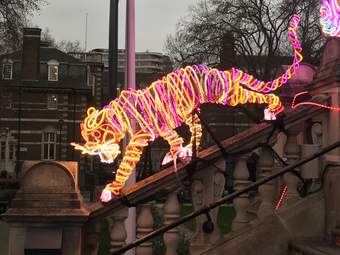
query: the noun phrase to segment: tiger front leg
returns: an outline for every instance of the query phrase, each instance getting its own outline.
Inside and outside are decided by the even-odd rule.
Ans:
[[[175,130],[169,130],[169,131],[163,134],[162,133],[162,138],[167,141],[170,146],[170,150],[165,156],[162,162],[162,165],[165,165],[173,161],[176,168],[176,161],[178,157],[182,158],[186,157],[185,152],[183,146],[184,141],[182,137],[181,138]]]
[[[131,139],[125,150],[125,153],[121,163],[120,163],[119,167],[116,172],[115,179],[112,183],[106,185],[105,189],[102,192],[100,199],[103,202],[107,202],[111,200],[114,196],[118,196],[122,188],[123,188],[129,177],[139,161],[143,152],[144,147],[148,146],[148,142],[152,139],[152,136],[148,134],[144,134],[140,132],[134,135]]]

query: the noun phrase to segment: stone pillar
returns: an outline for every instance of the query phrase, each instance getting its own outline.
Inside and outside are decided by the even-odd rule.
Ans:
[[[214,164],[214,166],[209,167],[203,171],[197,173],[193,176],[193,180],[191,189],[193,205],[195,211],[214,202],[218,200],[222,197],[224,191],[225,181],[224,171],[225,171],[225,160],[220,160]],[[190,243],[190,250],[191,254],[195,254],[200,252],[204,249],[206,249],[210,247],[222,238],[222,235],[217,225],[217,216],[219,208],[216,208],[210,211],[210,215],[214,228],[207,232],[203,232],[203,225],[207,220],[207,215],[202,215],[195,218],[196,222],[196,231],[193,238]]]
[[[8,255],[23,255],[26,249],[35,254],[38,250],[57,250],[64,255],[78,255],[85,254],[85,245],[86,241],[82,231],[86,226],[89,213],[83,205],[82,199],[78,189],[78,171],[76,162],[54,161],[25,161],[20,174],[20,187],[11,203],[6,213],[2,214],[2,219],[8,223],[9,227],[9,240]],[[22,212],[30,212],[25,214]],[[4,254],[1,250],[0,254]]]
[[[173,192],[168,195],[168,196],[167,200],[164,206],[164,225],[168,225],[179,219],[180,215],[180,205],[177,196],[177,192]],[[174,228],[164,233],[164,241],[166,248],[166,255],[176,255],[180,239],[179,230],[176,228]]]
[[[126,231],[124,222],[128,216],[128,208],[124,208],[119,211],[114,214],[114,215],[110,216],[111,224],[109,224],[110,226],[110,240],[111,238],[110,245],[111,247],[110,252],[112,252],[120,248],[126,244],[127,233]]]
[[[137,221],[137,239],[139,239],[153,231],[154,219],[151,210],[152,203],[142,204],[141,209]],[[152,255],[153,251],[152,246],[152,241],[148,241],[143,243],[136,248],[136,254],[139,255]]]
[[[100,223],[98,222],[94,222],[92,223],[87,225],[86,228],[86,237],[85,248],[86,246],[84,253],[87,255],[97,255],[99,246],[100,236]]]
[[[338,111],[334,111],[330,110],[329,112],[328,110],[328,116],[326,119],[326,127],[323,133],[326,137],[326,144],[331,144],[340,139],[340,114]],[[328,89],[330,90],[325,91],[331,98],[329,105],[333,105],[337,106],[340,105],[340,89],[339,87],[335,87],[333,88]],[[340,160],[340,148],[337,148],[327,153],[326,156],[327,161],[334,162],[339,162]],[[339,86],[338,83],[337,86]]]
[[[301,169],[301,174],[304,179],[319,179],[321,170],[321,162],[322,156],[306,163],[300,167]],[[301,147],[301,158],[305,158],[310,155],[315,153],[321,149],[321,146],[316,144],[302,144]]]
[[[273,213],[274,208],[275,190],[275,181],[273,180],[266,183],[257,188],[261,198],[261,203],[257,215],[260,220],[263,220]],[[258,163],[258,170],[260,173],[260,179],[270,176],[274,173],[274,160],[272,151],[268,148],[264,147],[261,151],[260,157]]]
[[[247,213],[248,208],[250,203],[248,194],[243,194],[233,200],[234,207],[236,212],[236,216],[233,221],[232,226],[232,231],[237,231],[247,226],[249,222],[249,219]],[[234,177],[234,187],[235,191],[241,190],[242,189],[246,187],[250,184],[249,177],[249,173],[247,168],[246,159],[247,159],[244,155],[238,158],[235,166]]]
[[[297,135],[298,135],[300,131],[299,127],[292,127],[294,128],[290,128],[287,132],[287,140],[285,145],[284,150],[287,160],[286,163],[291,164],[298,160],[300,157],[300,147],[297,142]],[[297,176],[292,173],[288,173],[284,175],[284,180],[286,184],[288,189],[285,197],[282,204],[282,207],[285,207],[296,202],[300,197],[297,190],[299,179]],[[299,169],[295,169],[296,172]]]
[[[338,224],[338,230],[340,230],[339,226],[340,222],[340,163],[335,163],[333,164],[329,164],[327,170],[327,174],[325,180],[324,179],[325,184],[324,191],[325,195],[326,209],[326,240],[332,240],[333,234],[336,229]],[[340,231],[335,231],[338,232]]]

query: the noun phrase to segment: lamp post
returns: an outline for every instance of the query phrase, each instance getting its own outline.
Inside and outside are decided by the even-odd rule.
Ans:
[[[64,119],[59,119],[58,123],[59,121],[59,150],[58,152],[59,156],[59,160],[61,160],[61,149],[62,139],[61,135],[62,131],[62,125],[64,121],[62,120]]]
[[[117,62],[118,54],[117,55],[118,48],[118,14],[119,0],[110,0],[110,7],[109,30],[109,75],[108,94],[104,100],[105,102],[106,103],[113,99],[117,97],[117,89],[118,65],[117,67],[118,61]]]
[[[125,53],[126,60],[125,83],[127,89],[135,89],[135,74],[136,76],[135,67],[135,0],[127,0],[126,3],[126,55]],[[126,221],[127,237],[127,243],[133,242],[136,238],[136,208],[134,207],[129,208],[128,217]],[[136,182],[136,174],[134,170],[128,181],[128,184],[132,184]],[[126,254],[131,255],[135,254],[135,250],[131,250]],[[132,121],[132,125],[133,131],[135,128],[135,121]]]

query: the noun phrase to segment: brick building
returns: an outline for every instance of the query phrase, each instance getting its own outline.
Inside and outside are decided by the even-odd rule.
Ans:
[[[96,93],[96,86],[100,86],[103,68],[101,63],[84,63],[75,58],[40,41],[41,30],[37,28],[29,28],[24,30],[23,45],[23,50],[0,56],[1,73],[0,78],[0,146],[0,170],[5,175],[14,176],[16,171],[20,171],[20,163],[24,160],[71,160],[79,162],[79,174],[80,188],[90,190],[93,175],[91,159],[82,156],[70,146],[71,141],[80,142],[79,123],[83,120],[87,107],[91,104]]]

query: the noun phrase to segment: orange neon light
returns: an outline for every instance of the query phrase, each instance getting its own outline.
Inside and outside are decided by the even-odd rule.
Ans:
[[[154,82],[146,89],[138,90],[128,90],[122,91],[119,97],[111,102],[100,111],[92,107],[88,109],[87,116],[81,126],[81,134],[86,142],[84,145],[72,144],[76,148],[87,154],[100,156],[102,162],[112,163],[120,152],[118,143],[127,134],[131,137],[122,160],[116,172],[115,180],[106,186],[102,194],[101,201],[109,201],[113,195],[118,195],[140,158],[144,147],[156,138],[161,137],[169,143],[170,149],[168,155],[175,159],[177,155],[186,154],[194,146],[198,149],[202,133],[200,121],[193,111],[205,103],[214,103],[229,106],[235,106],[248,103],[265,104],[272,113],[276,114],[284,109],[278,96],[268,93],[285,84],[298,67],[302,60],[300,43],[297,38],[296,31],[300,18],[295,15],[289,25],[289,35],[294,51],[294,61],[288,70],[282,75],[273,81],[267,82],[260,81],[252,76],[234,68],[226,71],[222,71],[202,65],[187,66],[170,73],[161,79]],[[184,140],[173,130],[185,122],[190,128],[192,136],[188,145],[183,146]],[[131,120],[136,120],[136,130],[132,129]]]

